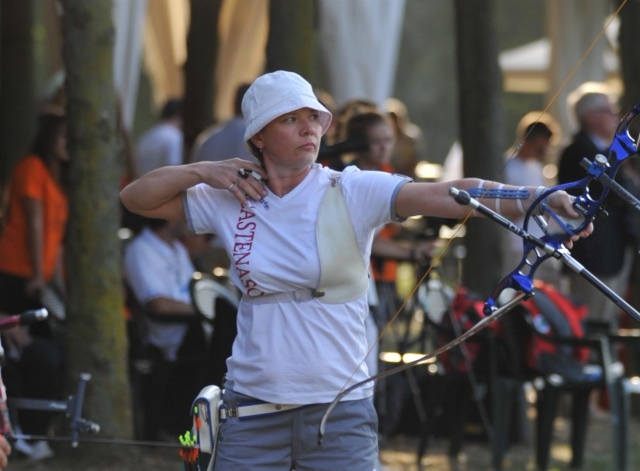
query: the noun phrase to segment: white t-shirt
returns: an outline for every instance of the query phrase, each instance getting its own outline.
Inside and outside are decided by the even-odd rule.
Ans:
[[[161,239],[149,228],[145,228],[126,247],[124,259],[124,266],[125,276],[139,304],[143,305],[154,298],[164,297],[187,303],[191,303],[189,284],[195,270],[185,246],[177,241],[170,245]],[[151,344],[161,349],[169,360],[175,360],[177,352],[182,342],[187,329],[186,324],[153,322],[147,320],[148,334],[148,339]]]
[[[336,394],[346,387],[369,377],[363,360],[368,350],[364,322],[368,314],[367,296],[365,292],[360,298],[343,304],[325,304],[318,298],[304,302],[269,303],[259,304],[241,301],[238,316],[238,335],[234,343],[232,357],[227,360],[229,387],[240,393],[269,402],[292,404],[326,403],[332,401]],[[225,190],[214,189],[202,183],[186,191],[185,205],[188,222],[195,233],[216,232],[231,258],[231,279],[246,296],[258,296],[265,293],[287,292],[317,287],[320,277],[320,264],[316,240],[316,221],[321,200],[335,172],[316,164],[302,182],[283,198],[270,193],[262,200],[242,208],[236,198]],[[396,219],[394,211],[396,192],[408,181],[407,177],[380,172],[364,172],[350,166],[342,174],[340,181],[363,260],[367,267],[375,228]],[[358,399],[370,396],[373,392],[370,384],[347,395],[347,399]],[[341,237],[341,230],[336,226],[335,237]]]

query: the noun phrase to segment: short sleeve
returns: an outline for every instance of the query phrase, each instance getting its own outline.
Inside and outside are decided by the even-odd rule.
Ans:
[[[345,195],[353,216],[373,228],[393,221],[398,222],[403,220],[397,216],[395,209],[397,194],[404,184],[412,181],[410,177],[379,171],[362,171],[354,167],[349,167],[343,171],[341,182],[344,186]]]
[[[13,184],[17,192],[21,193],[21,196],[39,200],[44,199],[46,186],[44,182],[47,176],[47,170],[43,162],[38,157],[30,156],[19,162],[15,169],[13,179]]]

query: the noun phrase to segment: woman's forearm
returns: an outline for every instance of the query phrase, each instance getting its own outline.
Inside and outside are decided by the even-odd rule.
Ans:
[[[191,187],[203,181],[198,170],[198,164],[189,164],[191,165],[168,166],[149,172],[126,186],[120,193],[121,200],[125,207],[133,212],[147,217],[163,219],[184,221],[185,217],[182,202],[182,192]]]
[[[258,173],[263,180],[267,178],[267,174],[262,167],[252,162],[237,158],[215,162],[206,161],[183,165],[163,167],[148,173],[125,187],[120,193],[121,199],[126,208],[133,212],[147,217],[177,221],[185,221],[185,216],[182,201],[182,194],[186,189],[203,182],[213,188],[229,190],[243,205],[250,199],[257,201],[267,194],[263,181],[255,178],[241,177],[240,172]]]
[[[406,217],[418,215],[425,215],[448,218],[463,218],[467,216],[472,208],[457,203],[449,193],[449,188],[454,187],[464,191],[473,188],[478,188],[482,190],[494,189],[515,190],[523,189],[528,196],[522,199],[506,198],[497,198],[477,197],[481,202],[490,208],[510,219],[521,216],[533,202],[535,198],[536,187],[520,187],[508,185],[503,185],[498,182],[486,181],[474,178],[467,178],[454,181],[439,183],[408,183],[399,192],[397,200],[397,212],[399,216]]]

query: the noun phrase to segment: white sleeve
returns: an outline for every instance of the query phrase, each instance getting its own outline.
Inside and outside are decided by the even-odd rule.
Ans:
[[[395,201],[400,188],[406,183],[412,180],[408,177],[401,175],[378,171],[361,171],[354,167],[348,167],[344,172],[340,182],[344,185],[345,195],[353,217],[371,228],[374,228],[392,221],[401,221],[395,212]]]

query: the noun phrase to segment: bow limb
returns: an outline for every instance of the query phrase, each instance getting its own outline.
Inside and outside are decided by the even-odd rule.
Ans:
[[[498,309],[494,311],[491,315],[484,318],[463,334],[453,340],[445,345],[413,361],[398,366],[370,377],[351,386],[342,390],[329,405],[321,421],[318,437],[318,443],[321,444],[324,436],[326,423],[330,414],[343,397],[344,397],[352,391],[368,383],[396,374],[423,363],[432,358],[434,358],[462,343],[485,328],[529,296],[525,293],[519,293]]]

